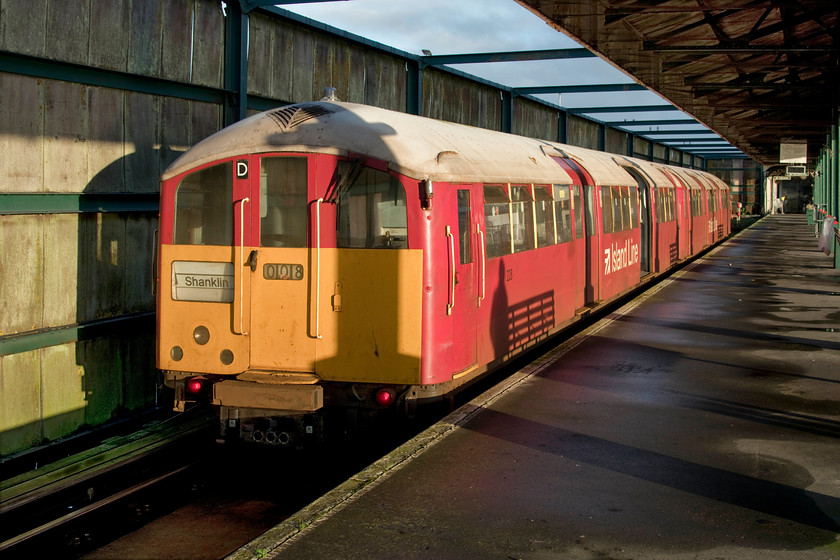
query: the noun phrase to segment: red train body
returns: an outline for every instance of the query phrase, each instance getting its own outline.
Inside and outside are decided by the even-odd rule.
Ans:
[[[290,106],[255,115],[204,140],[177,160],[162,177],[157,362],[175,392],[176,410],[193,400],[206,400],[218,407],[223,431],[253,441],[282,444],[321,437],[325,412],[372,414],[383,408],[407,410],[417,403],[448,396],[528,348],[567,327],[594,308],[621,295],[727,236],[730,221],[727,185],[707,173],[422,118],[355,104],[324,101]]]

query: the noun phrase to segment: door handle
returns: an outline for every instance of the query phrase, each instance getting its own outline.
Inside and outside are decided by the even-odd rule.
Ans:
[[[258,250],[252,250],[249,255],[249,260],[244,264],[249,265],[253,273],[256,270],[258,257]]]

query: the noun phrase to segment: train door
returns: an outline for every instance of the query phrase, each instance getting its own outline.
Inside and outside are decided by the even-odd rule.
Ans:
[[[603,236],[599,234],[597,212],[599,205],[597,188],[592,185],[584,185],[584,215],[586,234],[586,241],[585,245],[586,253],[586,274],[584,292],[585,303],[600,302],[600,290],[601,252],[600,241]]]
[[[584,206],[582,188],[580,185],[572,185],[572,200],[574,220],[574,248],[572,266],[574,270],[575,286],[574,294],[575,299],[574,304],[576,309],[580,309],[584,307],[585,303],[585,290],[587,274],[586,262],[586,237],[584,215]]]
[[[233,303],[231,310],[231,332],[246,338],[250,335],[251,286],[251,276],[248,262],[252,255],[253,214],[256,201],[251,193],[250,178],[251,156],[241,156],[235,160],[233,172],[233,241],[234,285]],[[243,348],[247,354],[240,357],[244,363],[248,364],[247,347],[247,341]],[[223,363],[228,360],[223,355],[221,359]]]
[[[552,156],[552,159],[564,169],[575,185],[583,185],[574,189],[575,194],[576,242],[578,237],[577,231],[581,222],[585,231],[581,232],[583,237],[584,258],[579,261],[583,266],[575,265],[582,269],[582,274],[576,277],[576,293],[583,292],[583,300],[575,304],[581,306],[600,300],[599,278],[601,261],[599,257],[601,253],[600,243],[601,237],[596,226],[597,220],[597,195],[592,176],[577,162],[568,157],[562,157]],[[583,220],[578,220],[582,213]],[[582,288],[577,284],[582,282]]]
[[[457,210],[457,216],[450,216],[446,230],[448,255],[450,270],[450,297],[447,307],[447,313],[452,317],[452,371],[461,372],[476,363],[476,349],[477,339],[476,324],[477,310],[484,295],[482,280],[485,276],[485,261],[483,253],[483,236],[478,219],[480,212],[478,193],[472,185],[452,185],[453,202],[446,207]]]
[[[254,155],[248,175],[253,222],[260,224],[254,233],[254,247],[236,255],[245,277],[250,279],[250,369],[258,369],[288,371],[312,371],[315,351],[313,338],[309,332],[309,252],[307,248],[308,186],[314,173],[314,159],[303,156],[265,156],[259,159]],[[249,308],[247,300],[242,307]]]
[[[640,243],[640,272],[642,277],[650,273],[651,252],[653,244],[651,240],[653,232],[650,209],[651,191],[649,183],[643,178],[639,172],[632,168],[628,167],[623,167],[633,178],[637,182],[639,190],[639,219],[641,232]]]

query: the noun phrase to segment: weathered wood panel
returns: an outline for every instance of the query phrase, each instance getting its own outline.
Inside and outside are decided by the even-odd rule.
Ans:
[[[56,327],[75,323],[80,319],[77,310],[77,287],[84,284],[86,277],[79,277],[80,270],[78,258],[79,252],[79,216],[74,214],[55,214],[38,217],[29,221],[39,223],[42,233],[43,241],[42,245],[43,257],[38,257],[43,263],[43,277],[42,290],[32,302],[43,306],[42,318],[36,328]]]
[[[41,365],[41,398],[44,408],[40,411],[43,427],[42,437],[52,440],[72,432],[85,424],[85,409],[89,404],[84,386],[85,367],[79,364],[77,359],[76,344],[65,344],[42,349],[39,356]]]
[[[606,151],[617,154],[627,155],[628,139],[628,134],[617,129],[607,128],[606,133]]]
[[[126,144],[124,136],[125,132],[125,93],[119,90],[104,88],[88,88],[90,102],[89,133],[85,145],[79,147],[76,157],[87,156],[88,168],[88,182],[81,190],[87,193],[100,192],[125,192],[125,156]]]
[[[89,175],[87,162],[89,105],[88,86],[66,82],[50,81],[45,84],[44,143],[44,184],[41,190],[52,192],[82,192],[87,184]]]
[[[67,0],[60,2],[51,2],[47,4],[46,31],[46,37],[48,42],[47,56],[55,59],[82,64],[88,63],[90,50],[90,0]]]
[[[556,110],[529,100],[519,98],[514,100],[514,134],[551,141],[557,141],[559,122]]]
[[[195,20],[193,47],[192,76],[192,83],[214,87],[224,87],[224,20],[219,3],[205,0],[196,0],[194,4]],[[189,58],[189,52],[186,47],[182,47],[181,56],[185,58]],[[169,75],[164,67],[162,76],[172,79]],[[177,33],[178,29],[172,29],[171,33]],[[186,34],[186,28],[181,32]]]
[[[160,7],[157,1],[145,2],[136,0],[131,2],[130,23],[128,27],[128,62],[127,71],[133,74],[148,75],[152,76],[156,75],[160,66],[162,23],[160,15]]]
[[[598,149],[598,139],[599,127],[597,123],[573,115],[568,118],[567,144],[593,149]]]
[[[654,143],[653,148],[653,156],[655,160],[660,161],[666,161],[667,155],[667,149],[665,145],[659,144]]]
[[[42,254],[43,242],[41,221],[39,217],[0,215],[0,284],[0,335],[4,335],[28,331],[40,327],[43,322],[43,265]]]
[[[127,191],[132,192],[154,192],[159,190],[160,160],[158,149],[166,141],[161,136],[161,98],[144,94],[130,92],[126,94],[126,115],[125,132],[127,140],[126,147],[126,175]]]
[[[648,140],[637,136],[634,140],[634,156],[644,159],[648,159],[651,142]]]
[[[46,51],[46,38],[43,32],[33,32],[33,30],[45,30],[47,20],[47,6],[52,0],[1,0],[0,5],[0,49],[12,52],[34,56],[43,57]]]
[[[130,5],[125,2],[115,2],[104,0],[93,0],[90,4],[90,19],[93,23],[90,27],[90,37],[89,58],[86,62],[91,65],[97,67],[123,71],[126,69],[128,56],[127,42],[125,41],[124,30],[129,28]]]
[[[288,64],[290,59],[294,61],[292,68],[291,77],[292,86],[291,95],[291,100],[295,102],[307,101],[311,101],[313,88],[314,44],[315,40],[312,32],[305,30],[296,30],[293,37],[292,52],[293,57],[285,62]]]
[[[1,189],[8,192],[35,192],[43,189],[44,181],[44,122],[43,118],[44,102],[44,90],[41,80],[22,76],[0,73],[0,175],[3,179]]]
[[[10,355],[0,356],[0,434],[0,454],[6,454],[35,445],[42,440],[41,419],[41,393],[40,350]]]

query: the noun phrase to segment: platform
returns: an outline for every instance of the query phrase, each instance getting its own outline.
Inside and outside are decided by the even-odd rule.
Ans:
[[[822,254],[804,215],[776,215],[767,217],[510,378],[228,558],[331,559],[584,559],[812,559],[840,558],[840,275],[831,259]]]

